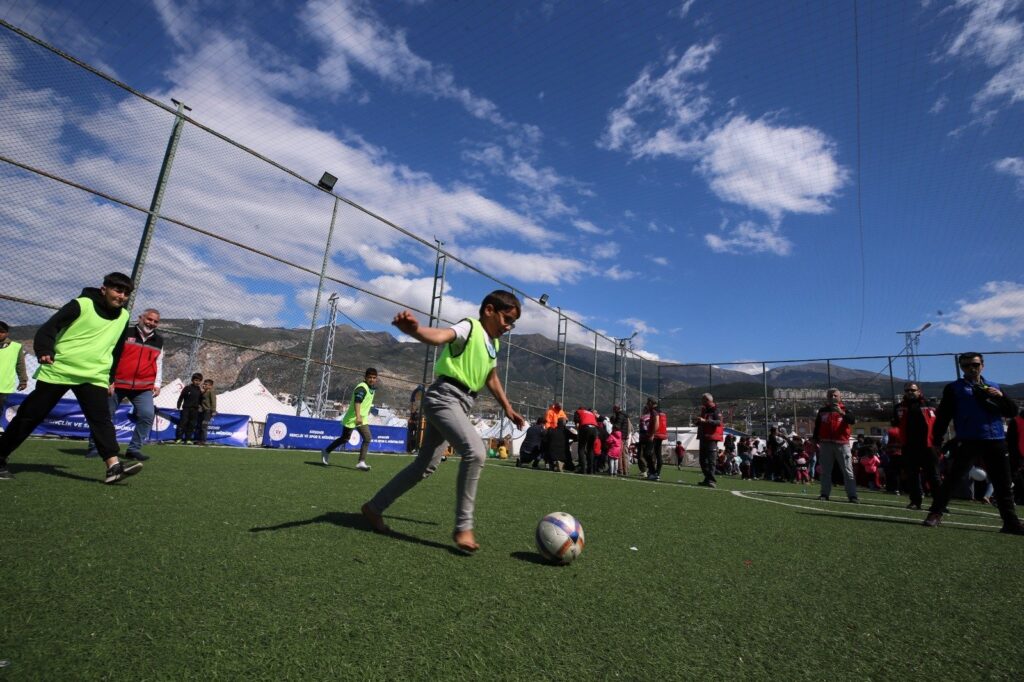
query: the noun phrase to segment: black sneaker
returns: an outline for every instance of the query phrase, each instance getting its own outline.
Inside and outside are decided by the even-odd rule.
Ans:
[[[848,497],[848,502],[852,504],[859,504],[860,502],[859,498],[855,497],[850,497],[849,499]]]
[[[120,461],[107,469],[106,475],[104,480],[104,484],[112,484],[136,474],[140,472],[143,466],[140,462],[126,466]]]
[[[911,503],[906,506],[906,509],[911,510],[916,510],[920,511],[922,508],[921,504],[917,503]]]
[[[1016,524],[1004,524],[1000,530],[999,533],[1018,535],[1024,535],[1024,524],[1023,526],[1019,520]]]
[[[0,466],[0,480],[13,480],[15,477],[13,473],[5,466]]]
[[[817,499],[820,501],[829,501],[829,496],[821,495],[819,495]]]
[[[941,523],[943,514],[936,512],[930,512],[927,517],[922,523],[924,526],[933,528],[939,526]]]
[[[99,455],[98,451],[94,449],[89,449],[85,455],[85,458],[97,458],[100,456]]]
[[[127,452],[126,457],[136,461],[141,462],[147,461],[150,457],[139,452]]]

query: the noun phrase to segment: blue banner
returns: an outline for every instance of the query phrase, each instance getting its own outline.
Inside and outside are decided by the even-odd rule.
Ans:
[[[262,441],[263,446],[279,448],[298,448],[316,450],[322,449],[341,436],[343,426],[340,421],[317,419],[278,414],[268,414]],[[405,452],[407,428],[403,427],[394,427],[371,425],[370,429],[372,438],[368,450],[375,452]],[[354,431],[341,450],[358,450],[362,439],[358,431]]]
[[[33,435],[51,435],[74,438],[89,438],[89,428],[77,400],[63,398],[38,427],[33,431]],[[217,414],[212,418],[208,431],[207,443],[244,447],[248,445],[248,415]],[[176,426],[179,420],[179,411],[158,409],[150,435],[149,441],[174,441]],[[112,417],[118,441],[122,443],[129,442],[135,427],[131,404],[123,402]],[[20,405],[27,396],[22,394],[13,394],[8,396],[3,412],[0,416],[0,423],[5,429]]]

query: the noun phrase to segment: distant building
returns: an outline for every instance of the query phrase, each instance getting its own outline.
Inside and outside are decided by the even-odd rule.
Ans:
[[[811,400],[824,402],[826,395],[826,389],[810,388],[775,388],[772,392],[773,399],[782,400]],[[879,394],[875,393],[858,393],[846,391],[842,391],[844,401],[849,402],[878,402],[880,398]]]

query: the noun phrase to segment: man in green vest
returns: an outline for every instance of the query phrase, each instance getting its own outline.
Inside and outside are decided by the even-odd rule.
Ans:
[[[69,302],[40,327],[35,336],[33,346],[40,365],[35,375],[36,387],[26,398],[0,440],[0,480],[15,478],[6,466],[9,455],[16,450],[57,404],[68,389],[75,395],[95,440],[96,446],[107,467],[104,483],[111,484],[137,473],[143,468],[141,462],[125,466],[118,458],[119,450],[108,400],[114,389],[113,373],[124,342],[124,333],[129,321],[129,313],[123,308],[133,287],[131,280],[124,274],[116,272],[106,275],[100,288],[85,288],[79,297]]]
[[[6,322],[0,321],[0,412],[4,409],[5,402],[8,394],[26,389],[27,383],[27,374],[25,366],[25,353],[22,344],[9,339],[9,327]]]
[[[329,454],[339,447],[343,447],[350,437],[353,431],[358,431],[361,437],[359,457],[356,468],[363,471],[368,471],[371,467],[366,462],[366,456],[372,436],[367,422],[373,404],[375,389],[378,378],[377,370],[371,367],[366,369],[364,376],[364,381],[359,383],[354,390],[348,408],[342,420],[343,426],[342,435],[321,451],[323,466],[329,466]]]

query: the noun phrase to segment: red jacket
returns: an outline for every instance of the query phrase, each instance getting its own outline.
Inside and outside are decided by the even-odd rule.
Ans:
[[[698,423],[698,440],[724,441],[724,426],[716,404],[713,403],[709,406],[702,406],[700,416],[703,418],[711,420],[712,423]]]
[[[581,408],[574,413],[574,417],[577,427],[584,426],[597,426],[597,421],[595,415],[591,411]]]
[[[848,444],[851,432],[851,424],[855,423],[851,415],[843,414],[829,406],[821,407],[817,415],[813,437],[815,441]]]
[[[933,425],[936,419],[936,412],[934,408],[925,404],[921,404],[918,408],[924,418],[926,429],[926,441],[925,446],[930,448],[934,446],[932,433]],[[909,413],[908,407],[905,403],[901,403],[897,408],[897,417],[899,421],[899,442],[901,446],[907,446],[907,425]]]
[[[114,383],[116,389],[137,390],[149,390],[155,388],[158,378],[164,339],[154,331],[145,341],[136,325],[126,330],[124,344],[115,372]]]
[[[663,440],[667,439],[667,414],[664,412],[656,411],[657,419],[655,430],[654,438],[658,440]]]

